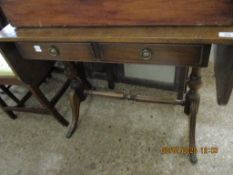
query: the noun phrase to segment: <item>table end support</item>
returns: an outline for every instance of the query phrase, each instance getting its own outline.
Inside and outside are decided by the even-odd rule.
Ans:
[[[190,116],[190,120],[189,137],[189,147],[191,151],[190,152],[189,156],[191,163],[196,164],[198,160],[197,157],[197,151],[195,138],[196,132],[196,120],[199,106],[200,102],[200,96],[198,92],[198,91],[200,88],[202,83],[201,78],[201,68],[192,68],[192,70],[188,84],[189,88],[189,90],[187,94],[186,95],[185,107],[184,112],[188,115]]]
[[[78,126],[79,117],[80,111],[80,106],[81,102],[85,100],[87,95],[84,93],[85,89],[87,89],[91,88],[91,85],[86,78],[84,70],[82,66],[84,65],[78,63],[76,64],[72,62],[64,62],[65,66],[65,74],[71,81],[70,85],[71,89],[71,91],[69,95],[69,98],[72,110],[72,119],[69,126],[68,127],[68,131],[66,135],[66,138],[71,138]]]

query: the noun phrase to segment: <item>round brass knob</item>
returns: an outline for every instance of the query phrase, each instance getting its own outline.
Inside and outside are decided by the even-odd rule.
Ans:
[[[53,46],[51,46],[48,51],[50,56],[51,56],[55,57],[59,55],[59,49]]]
[[[142,48],[141,55],[142,59],[145,60],[150,60],[152,57],[152,50],[148,48],[144,48],[143,50]]]

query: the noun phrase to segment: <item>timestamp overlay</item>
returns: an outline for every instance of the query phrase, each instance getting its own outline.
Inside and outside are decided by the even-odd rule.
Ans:
[[[212,146],[210,147],[201,147],[197,148],[193,147],[162,147],[161,149],[161,153],[164,154],[198,154],[196,153],[205,154],[215,154],[219,153],[219,148],[217,147]]]

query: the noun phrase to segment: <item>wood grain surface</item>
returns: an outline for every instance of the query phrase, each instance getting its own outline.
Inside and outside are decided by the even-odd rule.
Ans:
[[[184,26],[176,27],[169,27],[171,26],[163,27],[98,27],[90,27],[68,28],[22,28],[18,29],[11,27],[13,26],[7,25],[0,33],[0,42],[66,42],[100,42],[123,43],[169,43],[206,44],[210,44],[214,43],[219,44],[233,44],[233,38],[229,36],[230,37],[219,37],[219,33],[222,32],[233,33],[233,27],[221,27],[217,26],[213,27],[199,27],[201,26],[191,27]]]
[[[95,43],[98,47],[98,53],[100,53],[98,58],[94,53],[95,48],[91,47],[90,43],[60,43],[41,42],[43,43],[35,42],[17,42],[16,44],[19,51],[23,57],[27,59],[42,60],[50,60],[73,61],[95,62],[114,63],[131,63],[152,64],[175,65],[184,65],[201,66],[205,66],[208,61],[208,57],[210,49],[210,45],[198,45],[160,44],[145,44],[107,43]],[[143,49],[150,49],[151,53],[150,58],[146,59],[141,55]],[[57,54],[52,56],[49,52],[49,48],[56,48]],[[35,50],[35,46],[42,48],[39,52]]]
[[[48,0],[20,0],[22,1],[14,0],[0,0],[0,4],[4,11],[9,21],[14,25],[18,27],[39,27],[60,26],[144,26],[167,25],[233,25],[233,0]]]

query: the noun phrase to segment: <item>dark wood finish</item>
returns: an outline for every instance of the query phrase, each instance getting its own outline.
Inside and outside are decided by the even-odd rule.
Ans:
[[[70,80],[69,79],[67,80],[66,81],[61,88],[57,93],[52,99],[51,102],[52,106],[55,106],[64,93],[66,91],[70,84]]]
[[[17,107],[24,107],[24,105],[28,99],[32,96],[32,93],[30,91],[27,93],[25,94],[27,95],[23,96],[24,97],[20,100],[12,93],[10,89],[11,87],[11,85],[7,85],[9,86],[7,87],[3,85],[0,85],[0,89],[9,97],[17,104]],[[15,84],[13,80],[12,82],[9,83],[11,84]],[[3,84],[3,82],[0,83]],[[1,76],[0,79],[1,81]]]
[[[187,67],[176,67],[175,79],[175,83],[174,87],[178,93],[177,94],[177,99],[182,100],[183,100],[184,96],[185,92],[186,94],[187,86],[187,80],[189,68]]]
[[[179,105],[183,105],[184,102],[182,101],[177,101],[173,99],[160,99],[156,97],[151,96],[137,95],[132,94],[128,94],[124,92],[112,92],[100,91],[94,90],[96,91],[90,90],[86,90],[85,93],[89,95],[103,96],[106,97],[121,99],[125,99],[140,102],[158,103],[162,104]]]
[[[115,87],[115,81],[114,72],[115,64],[107,64],[106,67],[106,71],[108,84],[108,88],[110,89],[114,89]]]
[[[177,44],[210,44],[214,43],[219,44],[233,44],[232,38],[228,37],[219,37],[219,32],[233,32],[233,26],[223,27],[218,26],[214,27],[203,26],[193,27],[186,27],[188,26],[180,27],[181,26],[173,27],[169,26],[165,27],[91,27],[69,28],[28,28],[16,29],[8,25],[0,33],[0,42],[88,42],[99,42],[122,43],[151,43],[166,44],[170,43]]]
[[[0,29],[4,28],[7,24],[7,20],[0,6]]]
[[[229,101],[232,92],[233,84],[233,45],[217,45],[216,49],[215,60],[215,74],[216,82],[217,96],[217,100],[219,105],[226,105]]]
[[[192,67],[192,72],[188,83],[189,87],[189,91],[186,96],[184,105],[182,101],[178,103],[185,106],[185,113],[190,116],[190,131],[189,146],[195,148],[195,133],[196,117],[200,98],[198,92],[201,83],[200,70],[201,65],[207,67],[210,47],[211,43],[220,44],[233,44],[232,36],[223,37],[218,34],[221,32],[233,32],[232,19],[232,1],[224,0],[213,0],[203,1],[195,0],[196,3],[200,3],[201,8],[196,8],[189,2],[195,2],[190,0],[186,1],[175,1],[189,5],[191,9],[185,8],[188,12],[180,18],[170,18],[167,24],[172,25],[179,20],[184,24],[182,19],[187,19],[189,24],[194,24],[192,20],[198,16],[188,13],[195,11],[198,15],[205,16],[202,20],[206,22],[214,22],[216,24],[229,24],[229,26],[197,26],[193,27],[187,26],[169,26],[131,27],[118,27],[105,27],[107,26],[93,27],[63,28],[19,28],[15,29],[9,26],[5,27],[0,33],[0,40],[4,45],[13,44],[18,42],[49,43],[90,43],[91,47],[94,52],[95,59],[104,63],[109,61],[119,61],[119,63],[126,61],[131,61],[137,64],[137,60],[132,56],[135,56],[135,48],[133,45],[141,46],[155,44],[167,46],[170,50],[172,45],[176,46],[185,45],[183,49],[178,49],[177,54],[170,54],[174,57],[171,61],[165,57],[158,62],[155,61],[154,63],[182,65]],[[87,84],[80,74],[77,70],[75,64],[73,66],[66,62],[69,66],[68,71],[68,76],[72,81],[71,85],[72,93],[70,98],[74,115],[72,119],[67,137],[71,136],[77,127],[79,115],[79,108],[80,102],[86,98],[85,90],[88,90]],[[149,4],[152,9],[149,14],[155,21],[157,16],[162,17],[165,15],[173,15],[174,9],[178,16],[185,11],[173,8],[180,4],[172,3],[172,11],[164,11],[158,15],[151,15],[156,8]],[[203,46],[196,54],[192,55],[188,53],[186,49],[192,47],[192,45]],[[58,19],[59,15],[54,16],[53,12],[48,10],[53,17],[46,15],[47,20],[54,20],[59,23],[65,18]],[[143,96],[124,96],[124,98],[137,99],[144,101],[154,101]],[[59,14],[69,15],[69,13],[61,13],[61,7],[66,10],[67,6],[63,4],[57,8]],[[16,3],[16,0],[1,0],[1,2],[10,5]],[[143,17],[144,13],[140,14],[138,9],[134,10],[134,17]],[[194,163],[197,161],[196,154],[194,153],[190,155],[190,160]],[[106,46],[112,45],[111,52],[109,50],[109,57],[106,56]],[[109,20],[107,15],[106,18],[99,18],[104,12],[103,8],[103,13],[99,13],[96,17],[100,20]],[[43,6],[44,0],[39,2],[34,1],[31,5],[39,4],[39,7]],[[71,8],[69,12],[73,14],[82,14],[80,10],[73,13]],[[60,3],[60,1],[53,0],[45,3]],[[183,51],[187,57],[178,58],[178,55],[181,56]],[[95,2],[84,1],[90,7],[95,7],[89,5]],[[40,12],[44,12],[50,6],[45,6]],[[118,49],[117,45],[125,46],[129,47]],[[15,16],[28,22],[31,22],[26,18],[24,19],[19,16]],[[28,15],[28,18],[36,19],[34,15]],[[127,54],[123,51],[131,51],[132,55]],[[120,2],[118,1],[113,2],[110,0],[111,5]],[[23,14],[28,10],[23,10],[18,7]],[[51,53],[59,53],[54,48]],[[93,18],[89,21],[84,18],[82,19],[88,22],[92,22]],[[125,54],[128,58],[123,58],[121,54]],[[224,53],[219,52],[219,59]],[[137,25],[147,25],[141,22]],[[11,16],[7,13],[7,16],[10,20]],[[98,9],[94,11],[89,11],[94,14]],[[187,60],[192,60],[191,65]],[[199,58],[195,57],[198,52]],[[97,1],[96,4],[104,1]],[[152,1],[162,3],[162,1]],[[206,13],[202,13],[203,8]],[[214,14],[210,13],[210,8]],[[151,25],[154,21],[149,21]],[[184,62],[179,62],[180,58]],[[67,19],[67,21],[71,20],[72,18]],[[126,7],[122,6],[123,10]],[[151,58],[154,61],[153,55]],[[161,10],[160,6],[157,8]],[[128,11],[131,12],[133,8]],[[224,16],[228,18],[223,19]],[[77,15],[74,16],[78,19]],[[134,2],[140,2],[137,0]],[[114,54],[114,60],[112,56]],[[214,16],[209,16],[211,14]],[[160,56],[162,55],[160,51]]]
[[[43,114],[52,114],[62,125],[66,126],[69,124],[68,123],[57,111],[53,106],[54,106],[56,101],[52,100],[52,102],[49,102],[38,87],[33,85],[28,85],[24,84],[24,86],[31,90],[20,100],[17,99],[16,104],[15,106],[8,106],[1,98],[1,103],[0,105],[3,110],[7,113],[9,117],[15,119],[16,117],[16,115],[12,112],[25,112]],[[37,98],[40,103],[44,106],[44,108],[26,107],[24,107],[25,102],[29,99],[32,95]],[[65,91],[64,86],[63,87],[55,97],[54,99],[58,100],[58,96],[61,97],[61,93],[62,95]],[[8,91],[10,91],[6,93],[13,101],[15,97],[13,94],[9,89]],[[11,82],[12,85],[14,85],[14,82]],[[66,88],[68,87],[65,83]],[[6,92],[5,90],[4,88],[4,92]],[[0,79],[1,81],[1,76]]]
[[[101,54],[101,49],[99,44],[95,42],[93,42],[91,43],[92,47],[95,57],[96,60],[99,61],[102,59]]]
[[[12,111],[8,111],[4,108],[8,107],[4,100],[0,97],[0,106],[5,113],[12,119],[13,119],[13,120],[17,118],[17,117]]]
[[[99,43],[101,44],[93,43],[92,47],[87,43],[24,43],[18,42],[17,46],[20,52],[24,57],[28,59],[49,60],[55,60],[84,61],[95,62],[99,61],[108,62],[131,63],[157,64],[180,65],[188,65],[205,66],[208,59],[208,54],[206,58],[205,52],[209,53],[210,47],[205,45],[171,45],[167,44],[162,45],[156,44],[130,44],[116,43],[112,44],[108,43]],[[141,53],[145,49],[150,49],[152,53],[152,57],[148,60],[143,58]],[[56,55],[50,56],[49,49],[53,48],[57,51]],[[41,48],[41,52],[36,52],[34,48],[36,46]]]
[[[30,92],[26,93],[26,95],[22,98],[20,102],[17,106],[18,107],[23,107],[24,105],[27,101],[32,95],[33,94],[29,91]]]
[[[1,108],[6,112],[10,118],[15,119],[16,115],[13,113],[14,111],[27,112],[31,112],[43,114],[48,114],[48,113],[53,115],[55,119],[64,126],[68,126],[68,123],[57,111],[54,106],[58,100],[68,87],[66,83],[56,96],[53,98],[52,103],[46,98],[39,88],[39,87],[44,81],[51,73],[53,66],[54,62],[35,61],[31,61],[23,59],[22,58],[14,44],[15,43],[2,44],[1,42],[0,46],[1,52],[6,60],[9,64],[13,70],[16,76],[6,77],[0,77],[0,83],[1,89],[3,89],[6,94],[16,102],[16,106],[8,106],[1,98],[0,103]],[[21,100],[16,99],[16,98],[12,93],[9,88],[4,88],[5,85],[21,85],[29,89],[31,91],[25,95]],[[25,103],[32,95],[37,98],[37,100],[41,103],[44,108],[43,109],[39,108],[24,108]]]
[[[17,27],[44,27],[59,26],[63,27],[74,26],[117,26],[128,25],[132,26],[139,25],[198,25],[233,25],[233,2],[230,0],[177,0],[173,1],[167,0],[120,0],[100,0],[96,1],[86,0],[49,0],[51,1],[43,0],[38,1],[32,0],[21,0],[20,2],[17,0],[1,0],[0,2],[3,9],[10,22]]]
[[[189,148],[195,150],[196,148],[195,134],[196,130],[196,119],[198,111],[200,100],[200,96],[198,92],[198,91],[200,88],[202,83],[201,76],[201,69],[199,68],[192,68],[192,70],[188,84],[189,88],[189,90],[187,94],[186,93],[185,109],[185,113],[190,116],[190,122],[189,141]],[[191,154],[190,152],[190,161],[193,163],[197,163],[197,156],[195,151],[194,150]]]
[[[108,86],[110,89],[114,89],[115,85],[115,83],[120,81],[120,79],[119,77],[121,76],[122,68],[121,70],[122,64],[103,63],[102,63],[85,63],[84,65],[85,71],[87,74],[88,78],[94,79],[92,78],[105,80],[108,82]]]
[[[7,95],[16,103],[19,104],[20,102],[20,101],[8,88],[4,86],[0,86],[0,89]]]
[[[1,85],[8,85],[12,84],[17,85],[23,85],[25,84],[16,77],[12,77],[6,76],[5,77],[1,77]]]
[[[85,73],[84,64],[82,62],[78,62],[74,65],[76,65],[76,68],[77,72],[75,72],[82,81],[83,84],[85,89],[91,89],[92,87],[91,83],[87,80],[86,71]]]
[[[37,87],[32,85],[30,86],[29,87],[29,88],[34,97],[38,100],[43,107],[47,109],[52,116],[60,123],[64,126],[68,126],[69,123],[63,118],[63,117],[54,107],[44,95],[40,89]]]
[[[112,44],[106,43],[108,44],[101,44],[102,53],[102,57],[105,62],[131,63],[155,64],[172,65],[197,65],[201,66],[201,65],[205,66],[204,60],[207,59],[208,61],[208,57],[201,57],[205,54],[202,53],[208,51],[209,53],[210,47],[205,49],[208,49],[204,51],[205,47],[206,46],[198,45],[171,45],[167,44],[162,45],[156,44],[121,44],[123,43],[118,44],[116,43]],[[143,58],[141,54],[141,53],[144,49],[150,49],[152,56],[148,60]]]
[[[64,62],[65,68],[65,74],[71,81],[71,91],[69,96],[70,98],[70,102],[72,110],[72,120],[69,126],[68,131],[66,135],[67,138],[70,138],[73,134],[77,128],[79,119],[79,111],[81,102],[85,100],[86,98],[86,94],[85,96],[84,91],[85,89],[89,89],[92,87],[91,86],[87,79],[84,71],[83,64],[81,63],[68,62]]]
[[[85,93],[89,95],[93,95],[102,96],[114,98],[122,99],[126,98],[126,94],[125,94],[121,92],[113,92],[99,91],[93,90],[95,91],[91,90],[86,90]]]
[[[69,129],[66,135],[67,138],[70,138],[73,134],[78,126],[79,117],[80,107],[81,100],[78,95],[75,91],[76,90],[72,90],[69,95],[70,103],[72,111],[72,117],[73,115],[71,123],[69,127]]]
[[[78,60],[91,61],[96,59],[92,50],[91,44],[87,43],[32,43],[18,42],[17,45],[18,49],[23,56],[28,59],[50,60],[69,60],[69,61],[74,60]],[[58,53],[54,56],[50,55],[49,50],[49,49],[53,48],[57,49]],[[40,46],[42,52],[36,52],[34,48],[34,46]]]
[[[16,75],[23,83],[27,84],[36,85],[40,84],[51,71],[53,67],[54,63],[55,62],[43,61],[31,61],[23,59],[21,55],[19,53],[16,47],[13,43],[9,43],[5,44],[0,43],[0,50],[3,55],[6,59],[6,60],[9,64]]]

